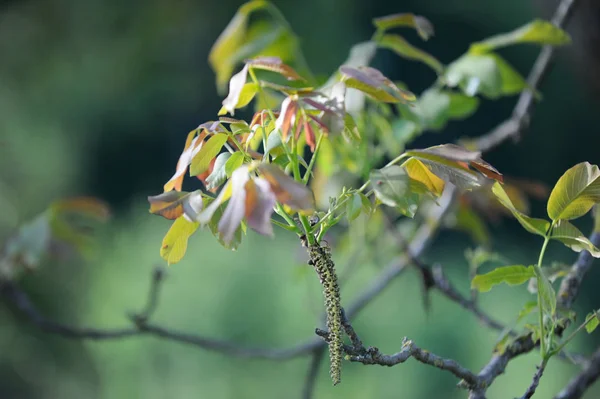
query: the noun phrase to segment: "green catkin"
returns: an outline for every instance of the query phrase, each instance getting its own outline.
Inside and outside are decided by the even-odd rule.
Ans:
[[[343,344],[342,339],[342,319],[340,293],[334,266],[329,248],[318,244],[314,244],[309,247],[309,252],[311,263],[315,269],[319,277],[323,290],[327,320],[327,326],[329,335],[330,375],[334,386],[340,382],[341,369],[342,351]]]

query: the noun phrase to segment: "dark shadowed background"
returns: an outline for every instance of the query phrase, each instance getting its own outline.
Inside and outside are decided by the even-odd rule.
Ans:
[[[45,314],[64,322],[112,327],[128,325],[126,313],[140,308],[145,300],[152,267],[161,263],[158,249],[169,222],[148,214],[146,196],[158,194],[173,172],[187,133],[205,120],[214,119],[222,98],[218,96],[207,58],[210,47],[242,2],[227,0],[25,0],[0,2],[0,241],[16,226],[42,211],[52,200],[73,195],[96,195],[109,203],[115,215],[102,235],[100,250],[90,262],[47,262],[40,271],[23,279],[23,285]],[[0,304],[0,398],[299,398],[308,361],[307,357],[282,363],[234,358],[148,337],[99,343],[68,340],[39,332]],[[179,329],[256,346],[284,347],[312,336],[321,311],[321,296],[316,277],[302,263],[301,250],[296,239],[279,230],[274,241],[251,234],[236,253],[224,250],[207,231],[193,236],[187,258],[170,269],[156,320]],[[302,48],[314,72],[327,76],[345,59],[351,46],[372,36],[371,18],[402,11],[425,15],[436,26],[436,37],[419,45],[447,64],[462,54],[473,41],[520,26],[536,16],[549,17],[554,1],[494,0],[403,0],[399,1],[309,0],[276,2],[302,40]],[[591,0],[583,0],[571,25],[575,45],[560,51],[558,61],[541,90],[543,94],[530,130],[518,146],[508,142],[485,158],[503,173],[553,184],[566,169],[581,161],[600,163],[600,82],[599,7]],[[429,315],[422,308],[418,276],[408,272],[358,316],[355,325],[365,342],[390,353],[399,350],[402,336],[415,338],[419,345],[460,361],[471,369],[479,369],[488,360],[497,334],[481,328],[476,319],[434,293]],[[393,368],[344,364],[342,385],[332,388],[325,366],[320,369],[316,398],[465,398],[450,374],[411,361]],[[452,122],[443,132],[426,135],[413,146],[431,145],[482,134],[510,115],[516,97],[484,102],[476,116],[464,122]],[[541,243],[509,219],[494,231],[495,248],[515,263],[534,262]],[[425,258],[442,262],[459,287],[468,287],[464,249],[471,243],[458,233],[443,233]],[[428,87],[436,75],[424,66],[383,53],[374,63],[390,77],[405,81],[416,94]],[[521,394],[529,382],[539,357],[533,353],[511,363],[508,370],[489,391],[489,398],[508,398]],[[511,321],[530,294],[523,288],[501,288],[480,298],[497,319]],[[577,369],[558,360],[551,362],[537,396],[548,399]],[[538,53],[537,46],[520,46],[500,51],[524,75]],[[581,315],[600,305],[600,294],[594,289],[600,272],[593,270],[576,307]],[[384,265],[364,264],[341,292],[346,301]],[[570,263],[575,254],[552,245],[548,256]],[[573,349],[590,353],[595,338],[581,335]],[[592,222],[587,217],[580,226],[587,233]],[[545,212],[542,204],[535,205],[534,216]],[[587,397],[600,395],[598,386]]]

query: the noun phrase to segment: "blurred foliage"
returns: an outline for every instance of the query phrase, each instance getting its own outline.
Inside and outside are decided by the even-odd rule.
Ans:
[[[101,234],[100,253],[85,264],[78,260],[48,260],[39,271],[22,279],[24,285],[45,315],[80,325],[120,326],[127,323],[125,312],[138,308],[145,300],[153,264],[161,260],[157,248],[169,222],[148,216],[145,198],[170,177],[187,131],[212,117],[221,105],[205,55],[240,3],[231,1],[111,1],[27,0],[0,3],[0,240],[4,240],[19,225],[34,218],[54,200],[75,195],[92,195],[107,200],[116,215]],[[0,396],[4,398],[94,398],[299,397],[309,359],[298,359],[284,363],[236,359],[150,338],[97,343],[66,340],[38,332],[1,305],[0,310]],[[172,327],[256,346],[283,347],[312,336],[321,311],[318,281],[307,266],[296,241],[278,236],[274,241],[254,235],[234,254],[218,246],[208,232],[199,233],[185,260],[170,271],[157,319]],[[372,30],[370,18],[405,10],[427,16],[444,35],[431,38],[422,48],[445,63],[458,57],[470,42],[509,30],[532,19],[533,13],[528,2],[420,1],[396,1],[311,1],[277,3],[294,27],[313,70],[322,78],[345,59],[352,44],[366,39]],[[566,52],[543,88],[544,99],[537,108],[532,128],[518,146],[506,145],[487,159],[506,174],[554,183],[566,168],[587,159],[597,164],[597,99],[592,98],[571,68],[573,53]],[[418,344],[478,369],[491,355],[475,348],[491,348],[498,337],[447,300],[434,295],[429,315],[421,308],[418,276],[408,273],[392,285],[357,318],[355,325],[364,340],[388,352],[396,352],[402,336],[419,337]],[[463,397],[453,377],[410,361],[410,366],[389,369],[347,364],[345,382],[334,389],[321,369],[316,397],[397,398],[400,391],[406,398]],[[345,301],[386,263],[377,256],[376,245],[392,245],[368,230],[369,225],[357,223],[354,234],[365,242],[366,255],[336,259],[341,269],[354,268],[341,293]],[[535,261],[540,240],[522,232],[516,222],[494,227],[494,251],[513,261]],[[509,115],[513,99],[482,103],[480,113],[467,122],[451,122],[443,129],[444,141],[481,134]],[[427,261],[442,261],[451,278],[468,291],[468,264],[462,256],[467,237],[441,235]],[[514,384],[498,383],[488,392],[491,399],[518,396],[528,384],[537,356],[527,356],[512,362],[504,378]],[[434,77],[434,72],[415,63],[382,56],[375,63],[395,80],[410,81],[420,93]],[[499,287],[481,298],[482,306],[493,305],[498,319],[509,321],[531,295],[508,287]],[[566,382],[574,368],[559,362],[551,364],[537,394],[547,398]],[[499,51],[523,74],[531,67],[534,51],[517,48]],[[596,308],[600,295],[587,285],[577,310]],[[551,247],[547,257],[569,263],[574,259],[568,250]],[[580,337],[574,349],[589,352],[593,338]],[[415,146],[428,146],[441,141],[433,135],[420,140]],[[544,215],[543,205],[534,202],[532,214]],[[436,98],[441,110],[450,98]],[[599,271],[591,272],[591,281],[600,277]],[[431,126],[441,126],[444,121],[433,120]],[[586,146],[573,137],[586,137]],[[396,134],[408,134],[404,125]],[[270,248],[266,260],[262,249]],[[597,387],[588,396],[600,394]]]

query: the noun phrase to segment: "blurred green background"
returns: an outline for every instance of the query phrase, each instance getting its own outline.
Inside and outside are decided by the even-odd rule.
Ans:
[[[73,195],[95,195],[109,202],[115,216],[101,236],[100,250],[90,262],[50,262],[22,282],[43,313],[59,321],[82,325],[115,327],[128,325],[126,313],[140,308],[145,303],[152,267],[162,262],[157,251],[170,222],[148,214],[146,196],[158,194],[171,175],[188,131],[206,120],[213,119],[221,104],[207,60],[209,48],[242,2],[227,0],[156,0],[136,1],[96,0],[0,0],[0,241],[16,226],[42,211],[52,200]],[[103,342],[81,342],[41,333],[0,303],[0,398],[300,398],[309,359],[305,357],[286,362],[239,359],[149,337]],[[286,347],[312,336],[323,306],[318,281],[304,263],[298,241],[280,231],[273,241],[251,233],[236,253],[223,249],[208,231],[193,236],[186,259],[169,270],[156,320],[172,328],[235,341],[249,346]],[[436,27],[436,37],[421,46],[447,64],[463,53],[470,42],[522,25],[536,16],[549,16],[555,1],[491,0],[413,0],[409,1],[309,0],[276,2],[302,40],[302,48],[314,72],[326,76],[344,60],[352,44],[371,37],[371,18],[397,12],[414,12],[428,17]],[[557,64],[542,89],[545,99],[539,104],[531,129],[519,145],[506,144],[485,158],[506,175],[540,180],[551,185],[567,168],[583,160],[599,163],[600,119],[596,72],[598,24],[584,8],[573,19],[574,47],[561,51]],[[497,334],[480,326],[476,319],[434,292],[430,314],[423,312],[418,275],[408,271],[356,318],[355,326],[365,342],[389,353],[398,351],[403,335],[416,340],[417,344],[477,370],[489,359]],[[320,368],[315,398],[465,398],[452,375],[411,361],[403,365],[389,368],[343,363],[342,384],[334,388],[329,382],[326,364]],[[484,133],[510,114],[515,98],[485,102],[476,116],[467,121],[451,123],[443,133],[426,135],[413,145],[420,147]],[[464,249],[471,244],[465,235],[445,231],[424,259],[443,263],[454,282],[466,290],[468,283]],[[517,264],[535,261],[540,243],[509,220],[494,230],[495,248]],[[521,396],[530,380],[539,357],[532,354],[516,359],[488,392],[491,399]],[[418,94],[436,77],[424,66],[383,55],[375,62],[388,76],[405,81]],[[501,288],[480,298],[500,321],[510,322],[530,295],[522,288]],[[536,396],[549,399],[577,369],[559,361],[552,361]],[[342,288],[343,302],[348,302],[385,265],[366,261]],[[521,46],[501,52],[525,75],[538,52],[535,47]],[[593,286],[600,272],[593,271],[577,304],[580,316],[600,304],[600,296]],[[589,354],[598,342],[598,338],[581,336],[573,348]],[[552,245],[548,258],[571,262],[575,255]],[[600,386],[590,390],[587,398],[600,396]],[[542,215],[543,205],[537,204],[533,213]],[[595,7],[592,1],[582,1],[582,7]],[[582,230],[589,230],[590,220],[583,221]]]

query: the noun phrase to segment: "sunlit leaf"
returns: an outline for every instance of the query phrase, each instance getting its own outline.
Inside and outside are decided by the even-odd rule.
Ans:
[[[221,92],[225,87],[235,67],[237,61],[234,55],[244,43],[250,14],[267,6],[268,2],[260,0],[255,0],[242,5],[224,30],[214,43],[209,55],[209,62],[217,77],[217,86]]]
[[[479,152],[471,151],[459,146],[452,144],[445,144],[423,149],[418,149],[406,151],[406,154],[419,159],[419,160],[429,167],[432,172],[443,180],[450,182],[462,189],[469,190],[473,188],[482,186],[485,181],[484,176],[491,179],[502,180],[502,175],[494,168],[486,162],[481,159]],[[469,166],[475,168],[480,174],[470,169]]]
[[[273,192],[280,203],[285,205],[293,210],[310,212],[314,210],[314,197],[312,191],[305,186],[297,182],[289,176],[285,174],[285,172],[275,165],[262,163],[257,167],[262,175],[269,183]]]
[[[394,34],[386,34],[377,39],[378,46],[394,51],[398,55],[404,58],[411,60],[419,61],[431,67],[437,74],[441,74],[444,68],[442,64],[433,56],[420,49],[415,47],[407,41],[401,36]]]
[[[472,96],[479,94],[492,99],[515,94],[527,87],[525,79],[511,66],[502,58],[496,54],[490,53],[486,54],[465,54],[446,68],[445,75],[445,80],[448,86],[453,87],[459,86],[467,95]]]
[[[588,238],[584,236],[580,230],[569,222],[565,220],[560,220],[553,226],[550,237],[561,242],[576,252],[580,252],[583,250],[587,250],[593,257],[600,258],[600,250],[590,242]]]
[[[258,91],[258,85],[252,82],[246,83],[247,67],[246,65],[239,73],[233,76],[230,82],[230,89],[228,97],[223,100],[223,106],[217,115],[221,116],[227,113],[234,115],[235,109],[242,108],[250,103]]]
[[[167,233],[163,240],[160,252],[161,257],[167,261],[169,265],[177,263],[182,259],[186,252],[189,237],[196,231],[200,223],[188,221],[183,215],[182,217],[177,218]]]
[[[409,27],[414,28],[423,40],[427,40],[434,35],[434,28],[431,22],[424,17],[408,13],[402,13],[375,18],[373,22],[376,28],[383,31],[399,27]]]
[[[506,266],[497,268],[490,272],[485,274],[475,276],[471,283],[471,288],[476,289],[481,292],[485,292],[490,291],[493,286],[503,283],[510,285],[519,285],[527,282],[530,278],[535,277],[534,266],[512,265],[514,266]]]
[[[206,179],[207,184],[206,188],[210,190],[218,187],[226,181],[228,176],[226,170],[226,166],[228,162],[233,155],[228,152],[226,152],[218,155],[215,161],[212,172]],[[234,154],[241,154],[241,152],[238,152]],[[241,157],[243,159],[243,153]]]
[[[259,57],[251,59],[246,61],[246,65],[247,65],[254,69],[258,69],[265,70],[277,73],[283,76],[289,80],[307,80],[302,77],[291,67],[283,63],[281,58],[272,56],[274,57]]]
[[[176,172],[164,186],[164,190],[165,192],[173,190],[181,191],[185,173],[193,158],[201,149],[204,143],[203,140],[207,133],[200,133],[197,137],[198,128],[188,134],[184,148],[184,149],[177,163]]]
[[[503,47],[521,43],[533,43],[543,45],[547,44],[552,45],[562,45],[570,43],[570,36],[564,31],[550,22],[541,20],[534,20],[528,24],[511,32],[506,33],[493,36],[483,41],[472,44],[469,50],[472,53],[483,53]]]
[[[416,97],[414,94],[399,88],[379,71],[375,68],[367,67],[354,68],[342,65],[339,69],[343,76],[343,81],[347,87],[356,89],[361,91],[373,98],[379,101],[391,103],[416,101]]]
[[[276,129],[280,131],[282,136],[284,140],[286,139],[290,130],[293,126],[295,122],[296,118],[296,114],[298,110],[298,103],[290,98],[292,97],[288,97],[282,102],[280,114],[276,121]]]
[[[426,187],[429,192],[438,197],[442,194],[445,185],[444,181],[434,174],[431,171],[428,167],[416,158],[411,158],[402,165],[411,179],[421,182]]]
[[[273,212],[273,208],[276,202],[276,198],[272,191],[268,182],[262,178],[247,181],[246,185],[245,214],[248,227],[261,234],[268,236],[272,236],[273,232],[271,220],[271,216]]]
[[[496,182],[493,187],[492,190],[496,197],[500,202],[503,205],[512,213],[519,222],[528,232],[542,236],[545,236],[551,224],[547,220],[529,217],[516,209],[512,202],[500,183]]]
[[[209,138],[198,152],[192,159],[190,167],[190,175],[195,176],[205,172],[209,167],[212,160],[217,156],[228,139],[228,135],[224,133],[217,133]]]
[[[149,196],[148,200],[150,204],[150,213],[162,216],[167,219],[174,220],[185,214],[189,219],[194,220],[197,213],[201,211],[202,207],[202,200],[201,191],[198,190],[190,193],[186,192],[171,191],[155,196]]]
[[[548,216],[553,220],[559,220],[563,219],[568,220],[577,218],[583,216],[591,209],[594,204],[600,202],[600,171],[598,167],[587,162],[583,162],[576,165],[565,172],[557,182],[550,195],[547,205]]]
[[[598,318],[598,312],[593,312],[595,313],[591,313],[586,316],[585,324],[585,328],[588,334],[593,332],[598,326],[600,324],[600,320]]]
[[[244,155],[242,152],[238,151],[238,152],[233,153],[226,162],[225,165],[225,173],[227,177],[231,177],[233,172],[239,168],[240,167],[241,167],[244,161]]]

